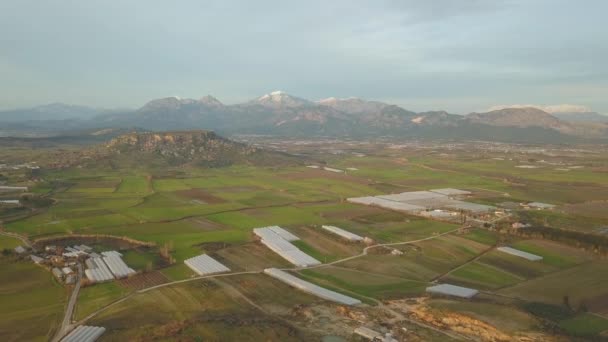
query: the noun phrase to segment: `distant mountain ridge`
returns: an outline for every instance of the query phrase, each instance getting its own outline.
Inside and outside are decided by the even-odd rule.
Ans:
[[[551,114],[562,121],[577,123],[579,122],[596,123],[608,123],[608,115],[603,115],[596,112],[560,112],[556,113]]]
[[[281,91],[274,91],[243,103],[227,105],[210,95],[197,99],[170,97],[152,100],[136,110],[124,113],[104,113],[78,124],[87,128],[102,127],[136,127],[147,130],[165,131],[171,130],[209,129],[224,134],[253,134],[308,137],[321,136],[354,137],[370,137],[387,136],[421,138],[472,139],[497,139],[511,141],[531,142],[540,141],[565,142],[578,139],[608,139],[608,126],[598,123],[580,123],[563,120],[539,109],[530,107],[514,108],[505,108],[484,113],[472,113],[466,116],[447,113],[443,111],[413,112],[396,105],[375,101],[369,101],[357,98],[328,98],[313,102]]]
[[[107,110],[93,108],[84,106],[72,105],[61,103],[52,103],[31,108],[24,108],[4,111],[0,111],[0,122],[20,122],[34,120],[48,120],[81,119],[85,119],[92,118],[105,112]]]

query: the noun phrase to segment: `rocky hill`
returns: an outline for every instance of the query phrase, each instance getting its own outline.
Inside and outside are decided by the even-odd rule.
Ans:
[[[294,157],[274,152],[270,152],[222,137],[211,131],[196,130],[194,131],[177,131],[132,133],[119,136],[111,140],[105,145],[106,153],[110,155],[121,155],[133,160],[143,161],[150,160],[163,160],[170,164],[193,164],[201,166],[216,167],[225,166],[239,163],[254,164],[263,164],[267,161],[272,160],[274,164],[282,162],[295,162]]]
[[[555,128],[560,128],[566,124],[555,117],[539,109],[529,107],[525,108],[508,108],[482,113],[470,113],[467,117],[471,122],[495,126],[514,127],[532,127]]]

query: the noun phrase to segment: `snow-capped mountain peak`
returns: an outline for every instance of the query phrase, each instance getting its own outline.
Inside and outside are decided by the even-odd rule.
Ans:
[[[277,106],[286,107],[295,107],[307,105],[311,104],[311,102],[307,100],[290,95],[283,91],[277,90],[264,95],[258,98],[255,102],[266,106],[279,107]]]

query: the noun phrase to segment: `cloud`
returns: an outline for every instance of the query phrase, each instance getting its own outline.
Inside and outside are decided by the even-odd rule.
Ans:
[[[592,112],[591,108],[582,105],[562,104],[554,105],[550,105],[542,106],[544,105],[522,104],[514,104],[510,105],[499,105],[493,106],[487,109],[487,111],[491,111],[503,109],[508,108],[536,108],[544,111],[548,113],[563,113],[567,112],[572,113],[577,113]]]

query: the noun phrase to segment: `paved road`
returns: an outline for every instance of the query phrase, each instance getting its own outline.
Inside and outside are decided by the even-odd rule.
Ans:
[[[83,270],[82,265],[78,263],[78,273],[76,282],[69,299],[62,323],[57,332],[51,342],[57,342],[61,340],[68,333],[76,326],[72,324],[72,319],[74,311],[77,301],[80,288]]]

